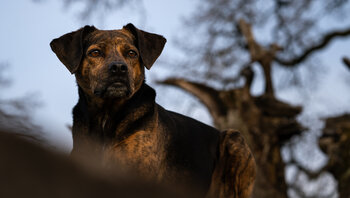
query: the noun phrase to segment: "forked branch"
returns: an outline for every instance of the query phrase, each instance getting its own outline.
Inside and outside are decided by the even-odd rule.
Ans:
[[[171,78],[163,81],[159,81],[158,83],[169,85],[171,85],[182,89],[188,92],[198,98],[208,109],[212,116],[216,116],[223,115],[226,113],[226,109],[219,96],[219,91],[216,90],[212,88],[202,84],[189,81],[184,79]]]
[[[306,49],[297,57],[295,57],[289,60],[284,60],[277,57],[275,59],[278,63],[284,66],[291,67],[295,66],[300,63],[307,59],[310,55],[322,49],[327,46],[330,42],[336,38],[349,36],[350,34],[350,27],[347,28],[343,30],[331,32],[327,34],[322,38],[320,42]]]

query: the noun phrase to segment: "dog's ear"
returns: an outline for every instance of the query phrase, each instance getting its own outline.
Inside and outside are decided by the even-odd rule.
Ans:
[[[94,31],[97,30],[94,26],[86,26],[78,30],[64,35],[51,41],[50,45],[52,50],[57,56],[62,63],[66,66],[69,71],[73,74],[76,72],[81,62],[83,55],[83,40],[85,36]]]
[[[166,40],[163,36],[156,34],[151,33],[140,30],[133,25],[133,24],[130,23],[123,27],[130,31],[136,38],[137,46],[139,50],[142,62],[147,69],[151,68],[153,64],[160,55],[163,49],[166,42]]]

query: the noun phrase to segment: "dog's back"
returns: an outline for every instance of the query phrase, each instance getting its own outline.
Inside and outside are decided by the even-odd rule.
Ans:
[[[208,188],[210,183],[212,173],[217,159],[219,139],[219,131],[214,128],[188,117],[171,111],[168,111],[159,106],[158,117],[159,115],[159,122],[164,130],[163,133],[167,133],[169,141],[166,148],[168,162],[174,167],[178,167],[179,173],[183,168],[183,171],[188,171],[191,176],[187,178],[194,178],[194,180],[199,186],[203,186],[204,188]]]

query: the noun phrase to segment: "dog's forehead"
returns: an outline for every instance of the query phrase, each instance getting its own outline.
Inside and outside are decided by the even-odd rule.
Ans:
[[[135,37],[128,31],[124,29],[119,29],[121,30],[98,30],[91,33],[87,39],[87,41],[89,44],[100,43],[107,43],[112,42],[123,43],[128,42],[126,43],[134,44]]]

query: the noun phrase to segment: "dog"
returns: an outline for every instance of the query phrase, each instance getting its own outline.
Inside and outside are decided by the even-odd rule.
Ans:
[[[51,48],[58,58],[76,78],[79,95],[79,100],[73,111],[73,149],[70,155],[74,157],[91,159],[92,156],[107,167],[117,163],[129,168],[140,175],[160,183],[181,184],[199,192],[204,197],[238,197],[243,198],[250,197],[254,182],[256,169],[254,158],[240,133],[233,130],[221,132],[214,128],[188,117],[165,109],[155,102],[156,91],[145,83],[145,68],[149,70],[160,55],[167,41],[163,36],[138,29],[132,24],[127,24],[120,30],[100,30],[92,26],[86,26],[55,39],[50,44]]]

